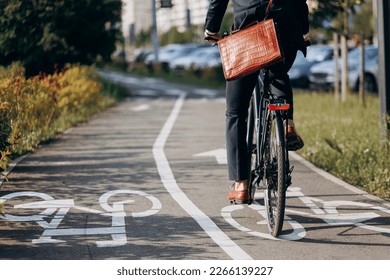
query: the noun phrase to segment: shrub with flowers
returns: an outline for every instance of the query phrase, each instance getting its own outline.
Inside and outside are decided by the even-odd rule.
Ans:
[[[41,75],[26,79],[22,68],[18,63],[5,68],[0,66],[0,169],[5,169],[9,161],[9,156],[22,154],[35,148],[43,141],[47,140],[78,122],[87,120],[92,115],[115,102],[118,94],[114,97],[106,90],[105,82],[100,79],[94,67],[85,66],[71,66],[61,72],[50,75]]]

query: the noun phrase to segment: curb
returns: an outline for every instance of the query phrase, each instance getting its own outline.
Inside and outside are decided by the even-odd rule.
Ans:
[[[289,154],[292,158],[305,166],[314,172],[328,180],[332,181],[332,182],[349,190],[357,194],[372,200],[374,200],[380,203],[381,203],[387,207],[390,207],[390,203],[389,202],[378,197],[370,194],[352,185],[348,184],[348,183],[321,169],[317,167],[296,153],[294,152],[289,152]]]
[[[16,166],[16,165],[32,153],[28,153],[26,154],[21,156],[15,159],[8,167],[4,172],[1,172],[0,183],[0,187],[1,187],[7,175],[11,173],[11,172]]]

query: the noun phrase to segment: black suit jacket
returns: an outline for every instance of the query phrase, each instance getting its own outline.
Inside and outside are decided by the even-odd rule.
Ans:
[[[283,48],[295,48],[304,51],[306,50],[302,35],[309,32],[308,7],[305,0],[273,0],[273,4],[270,10],[270,17],[274,18],[277,23]],[[266,8],[268,4],[269,0],[233,0],[234,6],[234,18],[233,29],[240,29],[255,21],[259,21],[264,20]],[[214,32],[219,32],[223,17],[226,11],[229,1],[230,0],[210,0],[210,3],[206,18],[205,28],[209,31]]]

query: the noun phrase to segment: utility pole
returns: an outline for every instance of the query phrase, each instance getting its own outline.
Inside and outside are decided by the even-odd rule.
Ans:
[[[378,22],[375,22],[374,25],[375,25],[374,30],[373,44],[376,45],[378,45]],[[378,18],[377,11],[377,0],[372,0],[373,10],[374,19],[376,19]]]
[[[186,28],[189,29],[190,29],[192,25],[191,20],[191,11],[189,7],[189,1],[187,0],[185,0],[185,12],[186,24]]]
[[[360,67],[359,80],[359,100],[361,105],[363,105],[363,107],[366,107],[365,96],[365,72],[364,74],[365,68],[365,40],[363,32],[362,34],[361,32],[359,46],[360,50],[360,54],[359,63]]]
[[[159,61],[159,41],[157,33],[157,19],[156,2],[155,0],[151,0],[152,16],[152,28],[151,37],[153,47],[153,51],[155,59],[155,63],[158,63]]]
[[[379,70],[379,84],[380,113],[381,133],[381,143],[383,148],[389,149],[390,131],[390,64],[388,63],[390,60],[390,1],[386,0],[378,0],[377,3],[377,24],[378,30]]]
[[[342,63],[342,74],[341,93],[342,103],[345,103],[347,98],[348,88],[348,45],[349,23],[349,0],[345,0],[344,3],[344,14],[343,33],[341,37],[341,41]]]
[[[334,47],[334,57],[335,67],[334,72],[335,70],[334,77],[334,92],[335,100],[336,104],[339,104],[340,96],[340,90],[339,63],[339,48],[340,50],[339,41],[339,34],[336,32],[333,33]]]

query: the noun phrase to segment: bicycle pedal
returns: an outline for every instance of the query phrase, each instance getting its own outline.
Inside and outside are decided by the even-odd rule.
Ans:
[[[295,166],[292,166],[289,171],[287,175],[287,183],[286,181],[287,189],[292,183],[292,178],[291,174],[292,174],[294,167]]]

